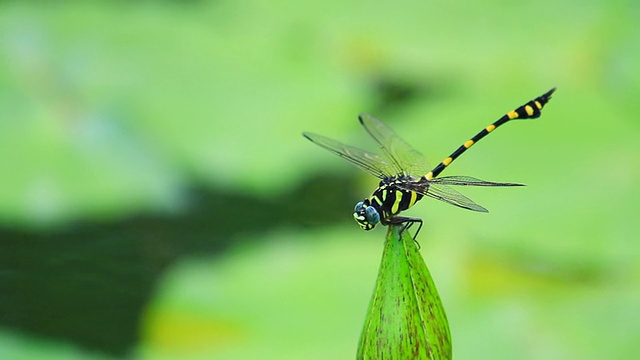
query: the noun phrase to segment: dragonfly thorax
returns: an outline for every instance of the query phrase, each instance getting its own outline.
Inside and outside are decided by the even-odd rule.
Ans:
[[[383,225],[387,225],[391,219],[401,212],[408,209],[424,196],[419,193],[404,189],[403,185],[416,182],[413,177],[403,176],[386,178],[381,181],[378,187],[369,198],[357,203],[353,215],[357,223],[365,230],[370,230],[374,228],[377,223],[382,222]],[[428,187],[428,182],[419,181],[424,192]]]
[[[424,196],[416,191],[411,191],[406,188],[419,188],[421,193],[425,193],[429,186],[428,181],[416,180],[415,178],[407,176],[400,176],[393,178],[388,178],[381,181],[378,187],[369,199],[370,203],[378,209],[381,213],[384,220],[401,212],[410,208]]]

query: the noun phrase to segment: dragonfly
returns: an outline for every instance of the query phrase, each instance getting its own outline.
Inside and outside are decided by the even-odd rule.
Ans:
[[[381,151],[381,155],[351,146],[318,134],[303,132],[303,136],[317,145],[347,160],[366,172],[380,179],[379,184],[371,196],[357,203],[354,208],[353,217],[363,230],[372,230],[379,223],[386,226],[396,224],[402,226],[401,233],[416,223],[420,225],[414,236],[416,238],[424,222],[420,218],[401,216],[400,213],[410,208],[424,197],[430,197],[466,209],[479,212],[488,212],[488,210],[451,187],[461,186],[507,187],[524,186],[524,184],[487,181],[468,176],[439,176],[451,163],[479,141],[502,125],[513,120],[535,119],[541,116],[541,111],[557,88],[553,88],[542,95],[507,113],[465,142],[435,167],[431,168],[423,155],[400,137],[382,121],[367,113],[362,113],[358,116],[360,123],[377,144]]]

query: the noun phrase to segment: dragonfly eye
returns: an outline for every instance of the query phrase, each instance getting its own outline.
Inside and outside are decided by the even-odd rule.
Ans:
[[[372,206],[367,206],[362,202],[358,202],[355,207],[353,215],[354,218],[361,228],[368,231],[374,228],[376,224],[380,221],[380,216],[377,210]]]

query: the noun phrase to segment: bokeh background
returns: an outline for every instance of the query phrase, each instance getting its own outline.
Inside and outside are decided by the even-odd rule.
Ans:
[[[385,230],[362,232],[351,219],[353,204],[371,193],[377,181],[353,166],[306,141],[299,133],[311,130],[367,149],[376,149],[356,120],[362,110],[380,117],[436,164],[474,133],[508,111],[557,85],[558,89],[539,120],[507,124],[454,163],[445,174],[527,183],[526,188],[461,190],[492,211],[488,214],[474,213],[426,199],[407,213],[426,220],[419,241],[448,313],[456,359],[631,359],[640,354],[640,231],[639,227],[640,136],[640,3],[632,1],[449,2],[445,1],[220,1],[62,2],[51,5],[6,1],[0,3],[0,349],[1,359],[353,359],[379,264]]]

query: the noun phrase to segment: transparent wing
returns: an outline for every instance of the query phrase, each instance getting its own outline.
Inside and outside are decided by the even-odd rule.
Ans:
[[[438,184],[431,182],[425,182],[420,181],[416,182],[408,182],[403,184],[395,185],[405,190],[413,191],[432,198],[463,208],[480,212],[488,212],[488,210],[450,187],[442,184]]]
[[[426,194],[424,195],[434,198],[451,204],[459,207],[471,210],[481,212],[488,212],[488,210],[455,190],[445,185],[437,184],[431,184]]]
[[[434,179],[430,180],[430,184],[454,185],[459,186],[490,186],[494,187],[511,186],[525,186],[524,184],[514,183],[502,183],[496,182],[486,181],[471,177],[467,176],[449,176],[445,177],[441,177]]]
[[[370,174],[381,179],[395,176],[395,171],[394,166],[385,159],[377,154],[366,151],[317,134],[303,132],[303,136],[314,143],[343,158],[349,161]]]
[[[395,170],[395,174],[400,175],[402,174],[407,175],[421,176],[427,173],[431,169],[425,157],[402,139],[391,129],[380,120],[367,113],[360,113],[359,118],[361,123],[367,131],[374,139],[392,164]]]

